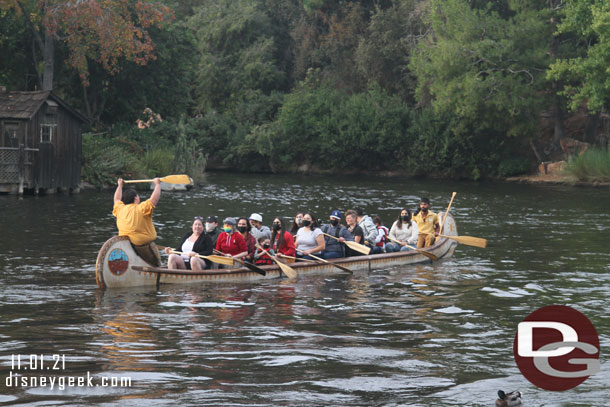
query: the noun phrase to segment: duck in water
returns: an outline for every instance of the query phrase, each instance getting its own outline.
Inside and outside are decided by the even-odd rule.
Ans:
[[[496,401],[496,407],[512,407],[523,406],[521,397],[523,395],[518,391],[514,391],[509,393],[505,393],[504,391],[500,390],[498,392],[498,398]]]

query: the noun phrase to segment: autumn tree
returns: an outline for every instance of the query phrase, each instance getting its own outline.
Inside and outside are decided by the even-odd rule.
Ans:
[[[124,60],[143,65],[155,58],[153,51],[154,46],[148,31],[151,27],[163,25],[172,15],[171,9],[157,1],[125,0],[106,1],[102,0],[75,1],[71,0],[0,0],[0,9],[13,9],[18,11],[27,22],[33,37],[33,54],[42,61],[42,69],[37,71],[40,89],[52,91],[54,83],[56,44],[61,42],[67,49],[67,62],[78,74],[85,89],[89,86],[90,64],[98,64],[105,71],[115,75],[120,69],[120,62]]]

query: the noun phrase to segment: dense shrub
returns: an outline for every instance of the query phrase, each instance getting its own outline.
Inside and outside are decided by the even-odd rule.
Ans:
[[[610,182],[610,148],[606,149],[591,149],[586,151],[580,155],[575,157],[568,162],[564,172],[570,175],[581,181],[592,182]]]
[[[506,177],[519,175],[524,174],[530,171],[530,163],[528,159],[524,157],[514,157],[501,161],[498,167],[498,175],[502,177]]]

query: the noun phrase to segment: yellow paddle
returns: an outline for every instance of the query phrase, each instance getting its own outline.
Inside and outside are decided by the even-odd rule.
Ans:
[[[257,243],[256,247],[263,252],[267,254],[270,258],[274,260],[275,262],[280,268],[285,275],[290,278],[297,278],[297,272],[289,266],[279,261],[276,256],[271,255],[268,251],[264,249],[258,244]]]
[[[482,248],[486,248],[487,244],[487,240],[482,238],[467,236],[455,236],[439,235],[439,237],[443,237],[457,241],[459,243],[471,246],[473,246]]]
[[[188,175],[170,175],[159,179],[163,182],[171,184],[190,184],[191,181]],[[153,179],[144,179],[140,180],[125,180],[124,183],[148,183],[153,182]]]
[[[353,271],[343,266],[341,266],[337,264],[332,263],[324,259],[318,257],[311,254],[306,255],[309,256],[319,261],[336,267],[348,273],[353,274]],[[297,249],[296,250],[302,254],[304,253],[301,250]]]
[[[264,276],[266,275],[266,271],[255,265],[244,261],[244,260],[235,257],[229,256],[221,256],[231,260],[234,262],[239,264],[255,272]],[[214,252],[224,255],[224,253],[214,249]],[[234,263],[231,264],[234,265]]]
[[[343,243],[345,244],[352,249],[359,252],[364,254],[367,255],[371,252],[371,248],[361,244],[354,241],[344,241]],[[339,238],[335,237],[326,233],[322,233],[326,236],[339,240]]]
[[[403,245],[417,252],[429,258],[434,261],[438,260],[438,257],[433,254],[421,249],[406,244]],[[403,244],[398,241],[399,240],[394,239],[389,236],[386,236],[388,239],[402,246]]]
[[[207,256],[201,255],[196,255],[196,257],[200,257],[201,258],[206,259],[212,262],[225,265],[233,266],[233,259],[222,256],[212,255]],[[184,255],[189,255],[186,253],[180,252],[170,248],[171,253],[175,254]],[[165,247],[163,246],[157,246],[164,251]]]

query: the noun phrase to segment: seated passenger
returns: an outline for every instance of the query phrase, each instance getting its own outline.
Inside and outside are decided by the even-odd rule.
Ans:
[[[271,239],[271,233],[270,229],[262,224],[263,219],[261,215],[257,213],[253,213],[249,218],[249,220],[251,227],[251,232],[257,242],[259,238],[265,236]]]
[[[257,247],[254,256],[254,260],[256,265],[267,265],[274,264],[274,262],[270,256]],[[258,241],[258,245],[268,252],[271,256],[275,256],[275,252],[271,247],[271,243],[269,238],[262,236]]]
[[[206,220],[205,227],[205,233],[209,235],[212,240],[213,245],[215,248],[217,240],[217,239],[221,232],[221,231],[218,227],[218,221],[216,216],[208,216]]]
[[[405,244],[413,246],[417,245],[418,235],[418,230],[417,223],[412,220],[411,212],[405,208],[400,213],[397,220],[393,224],[389,233],[389,237],[399,242],[397,243],[391,240],[386,245],[386,253],[410,250]]]
[[[301,257],[307,259],[316,260],[308,255],[311,254],[319,257],[325,248],[324,236],[318,225],[316,218],[310,213],[305,213],[303,217],[302,224],[303,226],[298,230],[296,238],[295,245],[298,250],[297,253],[297,257]]]
[[[348,241],[353,241],[353,237],[345,227],[340,223],[342,214],[337,210],[333,210],[329,218],[331,223],[323,225],[321,229],[323,233],[336,237],[338,239],[335,239],[324,235],[325,245],[325,249],[322,253],[321,257],[325,259],[331,259],[345,257],[345,245],[341,243]]]
[[[355,210],[357,214],[357,221],[363,232],[364,236],[364,241],[359,243],[367,245],[373,249],[375,247],[378,234],[377,228],[370,216],[364,214],[363,210],[360,208],[356,208]]]
[[[251,233],[251,225],[245,217],[240,217],[237,222],[237,229],[239,233],[244,239],[246,243],[248,249],[248,253],[244,260],[251,262],[253,260],[256,249],[256,244],[257,240],[255,238]]]
[[[295,217],[289,231],[293,236],[296,236],[298,230],[302,225],[303,213],[299,212],[295,215]]]
[[[373,217],[373,221],[375,224],[378,231],[378,235],[375,241],[376,244],[373,250],[371,250],[371,254],[377,254],[386,252],[385,247],[387,242],[387,238],[389,231],[387,227],[383,226],[382,219],[378,216]]]
[[[216,246],[216,250],[228,257],[233,257],[242,259],[248,255],[248,249],[245,241],[240,233],[236,233],[236,222],[234,218],[228,217],[223,222],[223,232],[218,237]]]
[[[346,213],[346,222],[348,226],[348,231],[351,236],[353,241],[358,242],[356,243],[364,244],[364,233],[362,229],[358,224],[357,220],[358,216],[356,210],[348,210]],[[361,253],[348,247],[345,248],[346,257],[357,256],[363,255]]]
[[[280,217],[276,217],[273,221],[272,227],[272,231],[271,246],[274,251],[280,255],[295,257],[295,244],[293,235],[289,232],[285,230],[285,225],[283,219]],[[286,262],[292,262],[295,260],[286,258]]]
[[[198,216],[194,218],[192,226],[192,232],[187,232],[177,250],[183,253],[182,255],[176,254],[170,254],[171,249],[165,247],[165,253],[169,254],[168,265],[169,269],[201,270],[210,268],[211,264],[210,260],[204,260],[196,255],[202,255],[206,256],[212,254],[213,248],[211,237],[204,232],[203,218]]]

